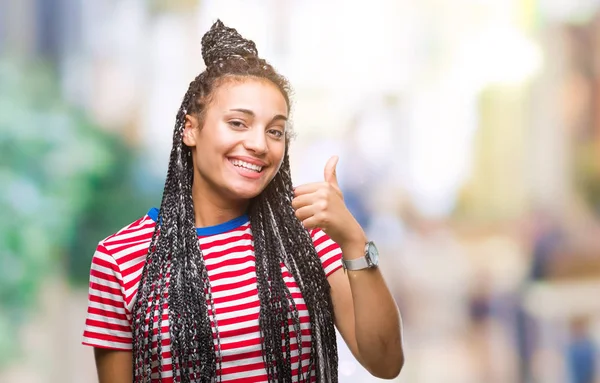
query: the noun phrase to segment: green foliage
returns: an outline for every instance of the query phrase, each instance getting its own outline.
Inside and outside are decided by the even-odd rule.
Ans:
[[[53,71],[43,64],[0,59],[0,186],[0,208],[2,212],[0,223],[0,367],[18,354],[17,328],[32,311],[41,282],[53,274],[68,274],[73,282],[83,284],[87,282],[91,257],[98,241],[145,212],[156,193],[137,193],[133,177],[135,153],[117,138],[99,129],[80,112],[63,101]]]

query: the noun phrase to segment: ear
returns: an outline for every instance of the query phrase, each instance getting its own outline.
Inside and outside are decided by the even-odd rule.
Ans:
[[[196,135],[198,131],[199,127],[199,123],[198,119],[194,116],[190,115],[185,115],[185,121],[183,135],[183,141],[186,146],[191,147],[196,146]]]

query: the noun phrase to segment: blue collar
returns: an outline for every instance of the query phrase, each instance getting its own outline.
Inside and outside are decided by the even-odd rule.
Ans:
[[[239,227],[243,225],[249,221],[249,216],[245,214],[241,216],[231,220],[217,225],[200,228],[196,228],[197,234],[200,236],[209,236],[213,235],[220,234],[230,231]],[[148,211],[147,215],[155,222],[157,221],[158,217],[159,210],[154,207]]]

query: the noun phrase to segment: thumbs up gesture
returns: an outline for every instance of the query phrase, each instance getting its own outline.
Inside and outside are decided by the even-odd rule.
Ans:
[[[292,204],[296,216],[307,229],[321,228],[327,235],[341,247],[359,238],[365,237],[362,229],[345,205],[342,192],[339,187],[337,179],[336,168],[339,158],[335,156],[328,160],[324,170],[324,181],[307,184],[296,187],[294,191],[295,195]]]

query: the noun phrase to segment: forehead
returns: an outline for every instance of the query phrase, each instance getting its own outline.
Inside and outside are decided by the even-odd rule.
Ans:
[[[213,97],[213,105],[218,110],[225,112],[235,108],[249,109],[257,114],[261,113],[287,115],[288,106],[283,95],[276,85],[269,80],[257,78],[236,78],[227,80],[216,88]]]

